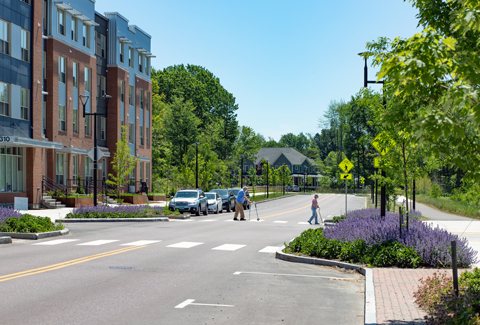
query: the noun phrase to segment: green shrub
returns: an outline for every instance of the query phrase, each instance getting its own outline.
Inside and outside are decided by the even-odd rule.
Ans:
[[[334,216],[333,218],[333,222],[336,223],[337,223],[345,219],[346,218],[345,215],[340,215],[342,216]]]
[[[394,266],[406,268],[415,268],[420,266],[425,263],[422,258],[418,256],[415,250],[395,241],[388,241],[368,247],[363,240],[358,239],[353,242],[341,241],[340,240],[328,239],[323,236],[323,227],[316,229],[308,229],[290,243],[287,251],[301,253],[306,255],[329,259],[337,259],[352,263],[358,263],[381,267]]]
[[[41,217],[33,216],[29,214],[26,214],[19,218],[13,217],[6,220],[0,227],[0,232],[5,232],[28,233],[40,233],[44,232],[55,231],[64,229],[64,226],[60,223],[56,225],[47,217]]]
[[[434,273],[432,277],[428,277],[425,279],[421,279],[421,285],[414,294],[415,301],[427,314],[426,319],[428,324],[456,325],[459,324],[480,324],[480,293],[479,289],[480,277],[480,270],[476,268],[471,272],[466,271],[459,277],[459,297],[454,294],[452,278],[445,273]]]
[[[436,198],[440,197],[442,192],[441,191],[440,187],[437,183],[433,183],[431,187],[429,196],[432,198]]]

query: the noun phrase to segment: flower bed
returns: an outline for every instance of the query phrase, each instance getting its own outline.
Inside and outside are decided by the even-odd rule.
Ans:
[[[22,216],[21,213],[20,213],[12,208],[8,208],[0,207],[0,225],[1,225],[8,219],[14,217],[19,218]]]
[[[121,206],[96,206],[80,207],[73,209],[71,213],[67,214],[65,218],[69,219],[74,218],[140,218],[153,217],[158,216],[163,214],[163,207],[150,207],[146,205],[128,206],[130,205],[123,205]]]
[[[417,219],[420,214],[416,213],[410,218],[409,231],[403,225],[401,237],[398,214],[388,213],[384,218],[380,217],[380,210],[370,209],[350,211],[346,218],[331,226],[327,226],[324,230],[308,230],[289,244],[292,251],[325,258],[331,258],[354,262],[358,262],[375,266],[388,266],[413,267],[426,266],[440,268],[451,266],[450,246],[453,239],[457,244],[458,267],[467,267],[477,261],[477,253],[469,247],[466,239],[462,239],[439,228],[433,228]]]

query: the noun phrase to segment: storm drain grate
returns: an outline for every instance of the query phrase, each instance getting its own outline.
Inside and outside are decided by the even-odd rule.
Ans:
[[[138,269],[142,269],[140,268],[129,266],[111,266],[108,268],[113,269],[120,269],[127,270]]]

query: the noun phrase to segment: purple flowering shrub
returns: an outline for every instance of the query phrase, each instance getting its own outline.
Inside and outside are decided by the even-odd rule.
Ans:
[[[20,213],[12,208],[4,207],[0,207],[0,225],[1,225],[8,219],[14,217],[19,218],[22,216],[21,213]]]
[[[78,207],[72,210],[72,212],[67,215],[66,218],[142,218],[147,217],[146,214],[149,213],[159,215],[163,213],[163,207],[155,206],[153,207],[145,205],[131,205],[109,206],[86,206]]]
[[[397,214],[387,212],[384,218],[380,217],[380,211],[375,209],[364,209],[349,212],[346,218],[333,226],[327,226],[323,232],[323,236],[328,239],[347,242],[364,241],[367,247],[383,243],[389,241],[398,242],[415,251],[423,260],[426,265],[434,267],[450,267],[452,262],[450,253],[451,241],[456,241],[457,247],[457,262],[460,267],[466,267],[477,262],[477,252],[468,246],[468,241],[439,228],[435,228],[411,216],[409,222],[409,231],[404,225],[402,228],[402,234],[400,237],[399,224],[399,218]],[[413,215],[418,217],[421,213],[414,211]]]
[[[475,324],[480,325],[480,269],[476,268],[471,272],[466,271],[459,277],[459,297],[454,294],[452,278],[445,273],[434,273],[432,277],[428,277],[420,280],[421,284],[416,292],[414,293],[415,301],[419,307],[423,309],[428,314],[425,316],[426,324],[440,324],[444,325],[453,324]]]

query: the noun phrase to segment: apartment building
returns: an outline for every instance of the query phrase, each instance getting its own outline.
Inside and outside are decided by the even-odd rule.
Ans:
[[[101,183],[112,173],[111,162],[116,150],[116,143],[120,139],[122,124],[127,127],[131,153],[140,160],[130,177],[132,186],[126,189],[134,192],[139,181],[146,181],[150,187],[151,163],[151,111],[150,52],[151,36],[117,13],[107,13],[103,15],[95,11],[95,0],[72,0],[68,2],[48,0],[10,0],[0,3],[0,205],[12,204],[15,197],[28,197],[30,207],[41,207],[42,195],[47,187],[70,188],[77,186],[77,175],[87,182],[93,179],[93,162],[86,154],[93,148],[95,133],[103,158],[99,161],[97,178]],[[97,115],[83,115],[83,111]]]

